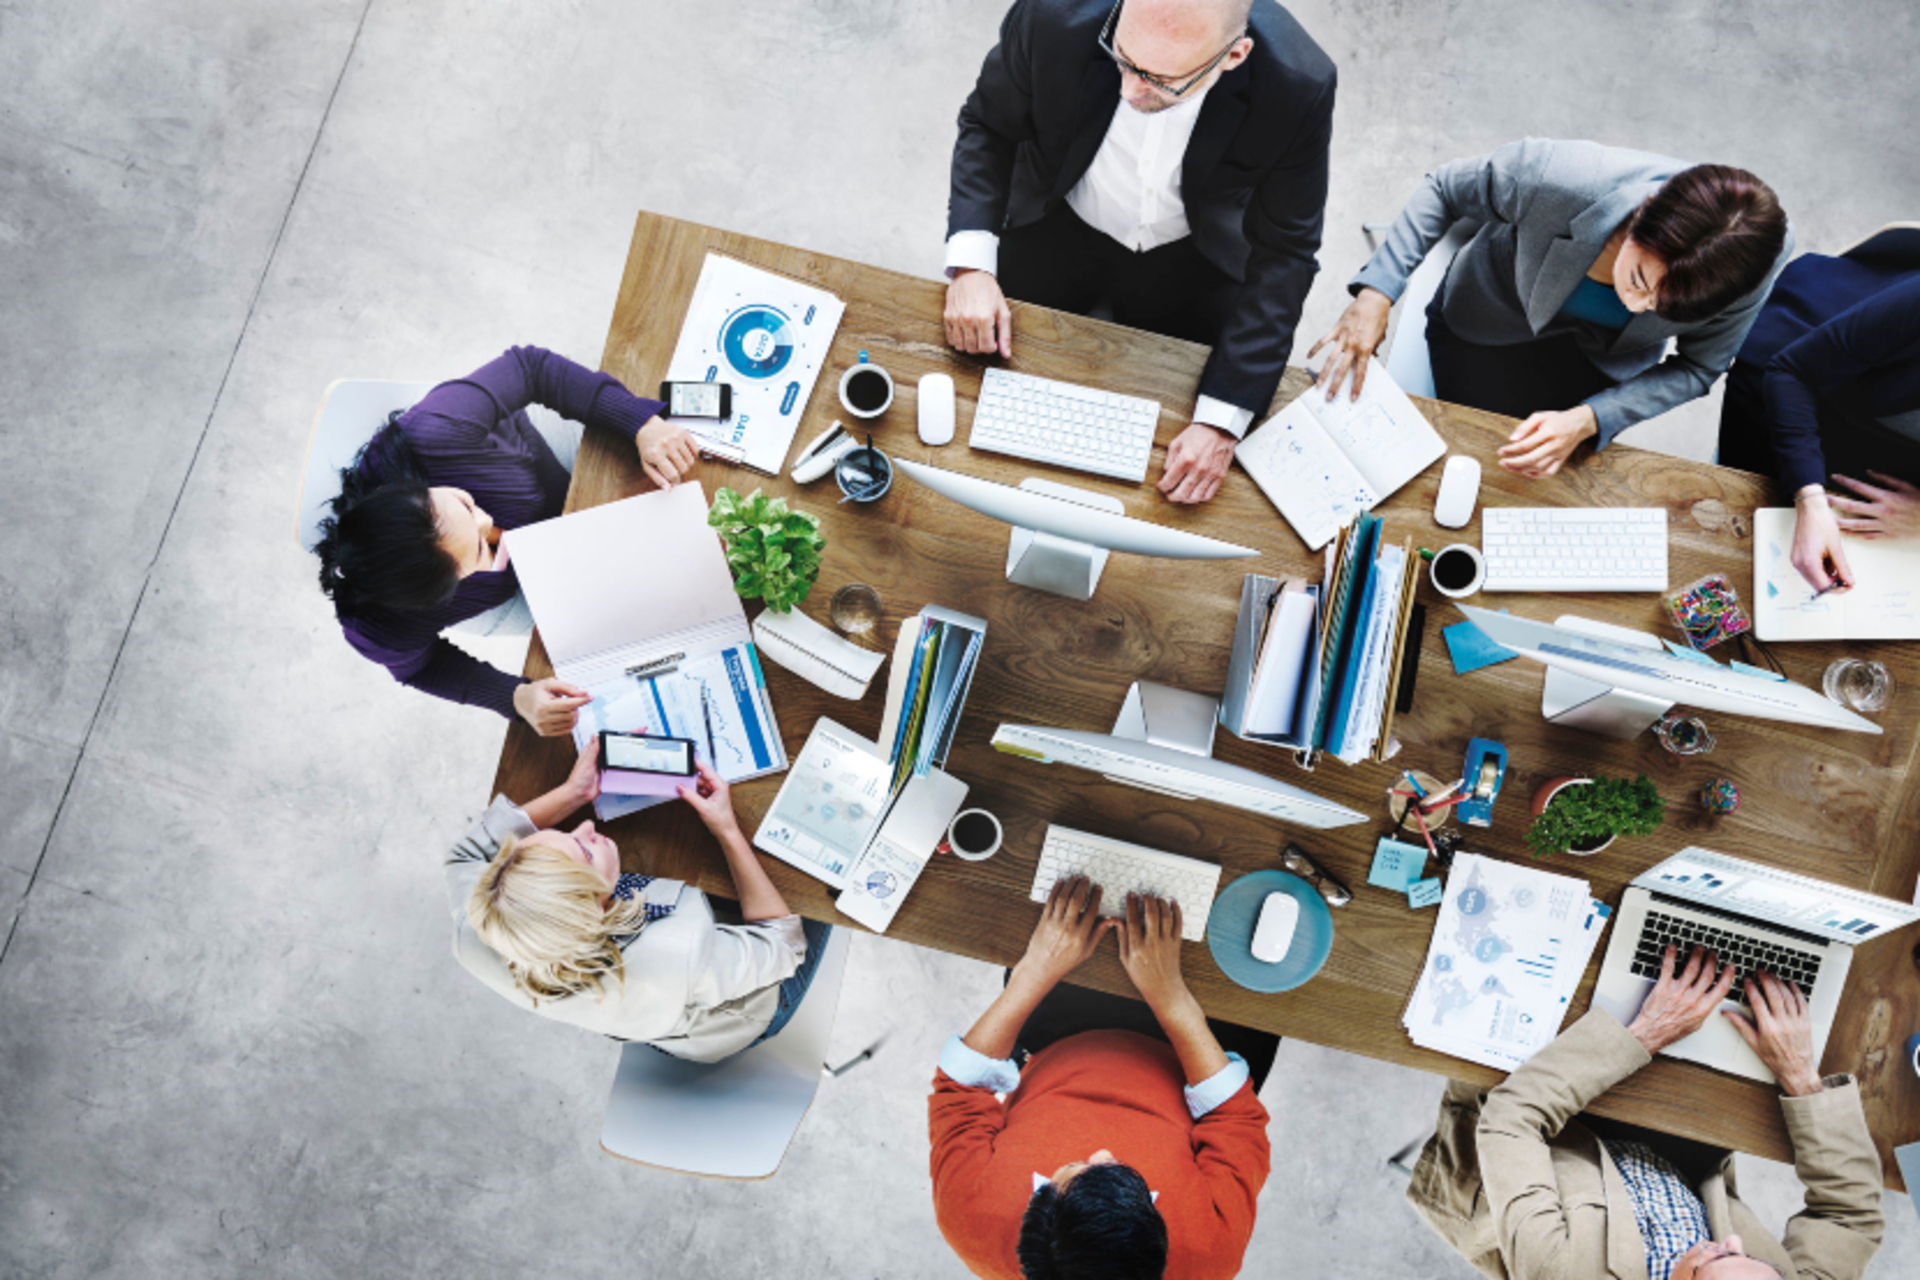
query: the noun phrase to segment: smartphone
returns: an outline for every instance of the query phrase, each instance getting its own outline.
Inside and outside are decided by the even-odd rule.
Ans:
[[[599,764],[601,769],[688,777],[696,773],[693,739],[603,731],[599,734]]]
[[[660,388],[660,397],[668,406],[666,411],[667,417],[686,417],[712,419],[726,419],[732,415],[730,384],[716,382],[662,381]]]

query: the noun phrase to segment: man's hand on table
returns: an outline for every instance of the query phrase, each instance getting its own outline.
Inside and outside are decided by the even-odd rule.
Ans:
[[[945,300],[944,323],[947,340],[956,350],[983,355],[998,353],[1002,358],[1012,358],[1012,323],[1010,309],[995,276],[984,270],[962,269],[949,282]]]
[[[1811,1021],[1808,1001],[1796,984],[1781,980],[1766,972],[1744,983],[1752,1017],[1730,1010],[1722,1012],[1775,1077],[1782,1091],[1790,1096],[1805,1096],[1824,1091],[1812,1047]]]
[[[1185,504],[1199,504],[1207,502],[1216,494],[1232,463],[1237,439],[1227,431],[1195,421],[1170,443],[1158,489],[1170,502]]]
[[[1694,947],[1683,969],[1675,973],[1676,949],[1669,944],[1662,957],[1660,977],[1627,1030],[1638,1039],[1650,1055],[1657,1055],[1670,1045],[1696,1032],[1725,999],[1733,982],[1734,968],[1717,969],[1715,954]]]

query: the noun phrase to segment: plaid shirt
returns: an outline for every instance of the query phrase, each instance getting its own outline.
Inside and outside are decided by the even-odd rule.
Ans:
[[[613,891],[613,897],[620,900],[631,900],[657,877],[630,873],[620,875]],[[674,911],[674,904],[649,904],[644,909],[646,924],[669,916]]]
[[[1605,1148],[1621,1175],[1633,1202],[1636,1224],[1646,1247],[1649,1280],[1669,1280],[1676,1259],[1695,1245],[1712,1237],[1703,1203],[1672,1163],[1641,1142],[1609,1142]]]

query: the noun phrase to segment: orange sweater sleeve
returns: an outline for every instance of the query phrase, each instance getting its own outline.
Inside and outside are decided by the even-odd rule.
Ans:
[[[991,1219],[980,1211],[988,1183],[995,1142],[1007,1124],[1003,1105],[989,1089],[960,1085],[937,1068],[929,1101],[930,1160],[937,1225],[953,1250],[978,1274],[1019,1275],[1013,1239],[1000,1238],[1004,1233],[991,1231]]]
[[[1230,1244],[1236,1272],[1256,1220],[1256,1199],[1270,1172],[1269,1114],[1249,1082],[1224,1103],[1195,1122],[1191,1136],[1195,1163],[1211,1197],[1220,1244]]]

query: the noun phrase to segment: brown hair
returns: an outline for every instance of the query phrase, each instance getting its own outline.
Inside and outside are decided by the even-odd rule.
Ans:
[[[1751,173],[1725,165],[1695,165],[1670,178],[1636,212],[1627,226],[1630,238],[1661,260],[1667,270],[1657,290],[1656,313],[1669,321],[1689,323],[1710,319],[1765,282],[1786,243],[1787,219],[1772,189]]]

